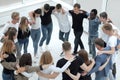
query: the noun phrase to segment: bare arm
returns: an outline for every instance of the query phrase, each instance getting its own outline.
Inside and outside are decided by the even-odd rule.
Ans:
[[[109,50],[103,51],[99,51],[98,54],[103,54],[101,53],[110,54],[114,54],[115,52],[115,47],[111,47],[111,49]]]

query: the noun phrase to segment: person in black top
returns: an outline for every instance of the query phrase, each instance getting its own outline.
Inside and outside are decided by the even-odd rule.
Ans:
[[[69,10],[70,15],[71,13],[73,23],[72,26],[74,33],[75,37],[74,44],[74,50],[73,54],[76,54],[77,53],[78,45],[80,45],[81,49],[84,49],[84,46],[81,40],[81,36],[83,32],[83,19],[88,17],[87,12],[82,10],[80,10],[80,4],[76,3],[74,6],[74,9],[73,10]]]

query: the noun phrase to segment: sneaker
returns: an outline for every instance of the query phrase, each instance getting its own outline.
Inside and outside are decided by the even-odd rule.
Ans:
[[[45,47],[46,50],[49,50],[49,48],[47,44]]]
[[[43,49],[40,45],[39,50],[41,52],[43,52]]]

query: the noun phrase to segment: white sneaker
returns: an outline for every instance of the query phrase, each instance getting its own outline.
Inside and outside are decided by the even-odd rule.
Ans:
[[[45,47],[46,50],[49,50],[49,48],[47,44]]]
[[[43,52],[43,49],[41,45],[39,48],[40,53],[41,52]]]

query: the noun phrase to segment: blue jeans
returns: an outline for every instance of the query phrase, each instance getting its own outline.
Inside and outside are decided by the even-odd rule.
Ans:
[[[98,39],[98,36],[89,36],[88,39],[89,49],[89,53],[93,55],[92,56],[94,59],[96,55],[95,44],[94,42],[97,37]]]
[[[19,44],[20,52],[22,49],[23,44],[24,46],[24,53],[27,53],[28,44],[29,42],[29,38],[24,38],[26,39],[20,39],[18,40]]]
[[[40,32],[40,28],[38,29],[31,29],[31,37],[33,41],[34,54],[35,55],[36,55],[38,48],[38,43],[40,39],[41,33]]]
[[[46,40],[46,45],[48,45],[50,41],[53,28],[53,24],[51,23],[47,24],[49,25],[41,25],[42,33],[43,35],[41,40],[39,46],[42,46],[44,41]]]
[[[63,41],[68,41],[69,37],[69,35],[70,31],[66,33],[65,32],[59,31],[59,39]]]
[[[80,45],[80,48],[83,49],[84,49],[84,46],[82,42],[81,38],[83,31],[79,31],[79,32],[74,31],[75,38],[74,43],[74,54],[76,54],[77,53],[78,45]]]
[[[16,42],[15,44],[17,52],[17,54],[16,55],[18,60],[21,56],[21,51],[19,46],[19,42]]]
[[[3,80],[16,80],[14,78],[14,74],[8,74],[2,73]]]

